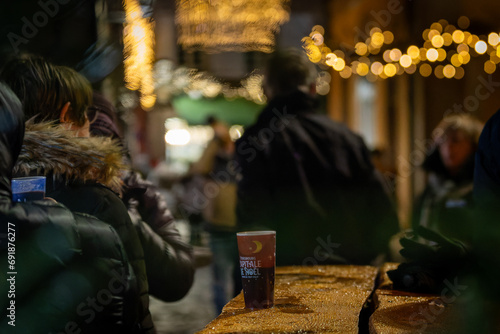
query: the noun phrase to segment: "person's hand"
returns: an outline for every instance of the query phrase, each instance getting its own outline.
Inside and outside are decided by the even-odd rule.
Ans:
[[[400,250],[400,254],[407,260],[420,262],[421,261],[428,263],[442,263],[446,261],[454,261],[459,258],[462,258],[467,252],[465,245],[459,241],[454,239],[448,238],[441,234],[425,227],[420,226],[415,229],[416,235],[433,243],[434,245],[424,244],[410,238],[404,238],[400,239],[400,243],[404,248]]]
[[[403,238],[399,241],[403,247],[400,252],[401,254],[408,262],[400,264],[397,269],[388,272],[388,276],[393,282],[393,289],[415,292],[438,293],[444,286],[447,280],[452,280],[457,276],[467,263],[468,252],[466,247],[460,241],[448,238],[437,232],[420,226],[415,231],[418,236],[434,243],[431,245],[422,243],[410,238]]]

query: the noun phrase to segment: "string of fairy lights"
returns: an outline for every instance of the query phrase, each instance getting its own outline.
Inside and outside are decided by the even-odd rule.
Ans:
[[[141,106],[146,110],[152,109],[156,101],[156,95],[154,94],[153,63],[155,58],[154,49],[154,24],[151,18],[144,18],[139,2],[136,0],[124,0],[125,18],[125,24],[123,36],[124,46],[124,78],[127,88],[134,91],[139,90],[141,95],[140,100]]]
[[[363,77],[372,82],[377,80],[390,78],[398,75],[418,73],[424,77],[434,76],[441,79],[460,79],[464,77],[465,73],[464,65],[468,64],[472,57],[483,56],[487,58],[484,62],[484,71],[489,74],[495,73],[500,60],[500,38],[498,32],[492,32],[487,35],[478,36],[466,30],[470,24],[468,17],[462,16],[457,22],[456,26],[443,19],[434,23],[422,33],[423,41],[421,45],[409,45],[406,49],[390,48],[394,40],[394,34],[390,31],[384,31],[379,28],[373,28],[366,39],[355,44],[352,54],[347,54],[342,49],[332,50],[324,43],[324,28],[318,25],[312,28],[310,35],[303,38],[302,45],[311,62],[333,68],[341,77],[346,79],[354,75]],[[317,83],[324,86],[323,92],[327,90],[327,83],[331,78],[327,72],[321,73]]]

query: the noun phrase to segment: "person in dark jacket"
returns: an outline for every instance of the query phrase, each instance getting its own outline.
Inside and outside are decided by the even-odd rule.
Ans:
[[[150,292],[154,296],[166,302],[179,300],[184,297],[192,285],[194,276],[194,263],[192,247],[187,243],[183,241],[179,232],[176,227],[174,219],[165,199],[154,184],[144,179],[140,173],[130,168],[121,172],[123,184],[122,200],[127,207],[139,232],[139,236],[146,255],[145,260]],[[98,93],[94,92],[92,105],[88,110],[88,118],[92,121],[90,125],[90,132],[92,136],[110,138],[118,142],[124,153],[124,160],[129,167],[131,164],[127,149],[119,129],[115,108],[105,97]]]
[[[87,215],[73,213],[60,204],[48,199],[30,202],[12,203],[11,180],[13,167],[23,143],[24,121],[21,104],[15,95],[4,85],[0,83],[0,233],[0,260],[5,275],[0,282],[1,305],[0,333],[40,333],[59,332],[98,333],[137,333],[136,328],[140,320],[136,315],[135,306],[139,301],[139,293],[135,288],[135,275],[128,261],[121,241],[115,230],[107,224]]]
[[[318,104],[314,96],[315,68],[300,51],[284,50],[271,56],[265,67],[264,91],[269,101],[254,125],[250,126],[236,143],[236,160],[239,171],[237,211],[237,218],[240,229],[264,228],[276,230],[277,241],[276,261],[278,265],[298,265],[340,263],[368,264],[387,251],[390,236],[398,232],[398,221],[395,210],[370,159],[370,154],[361,137],[355,134],[346,127],[317,112]]]
[[[419,226],[423,226],[450,237],[459,239],[465,242],[470,241],[470,225],[474,224],[473,213],[473,184],[474,158],[479,138],[483,125],[480,121],[468,114],[460,114],[445,117],[433,131],[433,144],[422,167],[428,172],[428,180],[426,188],[416,201],[413,212],[412,223],[414,230]]]
[[[144,252],[139,235],[132,222],[127,209],[118,195],[121,190],[120,172],[123,167],[120,148],[112,142],[97,138],[86,138],[89,134],[89,122],[85,112],[92,99],[92,90],[87,80],[70,68],[52,65],[39,57],[14,59],[6,65],[1,76],[23,103],[23,110],[29,118],[24,144],[14,170],[16,176],[36,175],[47,175],[46,194],[74,211],[92,215],[114,227],[122,240],[124,247],[137,279],[135,284],[142,298],[135,306],[135,316],[141,320],[138,329],[144,333],[154,333],[154,326],[149,309],[149,291]],[[60,125],[43,122],[45,120],[60,123]]]
[[[472,294],[478,299],[468,316],[466,332],[496,333],[500,332],[500,321],[498,317],[500,313],[500,289],[498,285],[498,278],[500,274],[500,256],[498,252],[500,241],[500,109],[487,121],[479,139],[477,151],[475,156],[474,185],[473,193],[475,208],[475,219],[472,229],[473,240],[472,245],[475,256],[476,266],[470,283]]]

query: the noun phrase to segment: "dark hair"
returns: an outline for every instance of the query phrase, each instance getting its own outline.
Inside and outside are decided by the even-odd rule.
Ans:
[[[22,102],[25,115],[27,119],[37,116],[37,121],[47,120],[54,121],[59,121],[61,109],[67,102],[71,103],[68,112],[69,119],[77,125],[81,126],[85,123],[86,117],[86,110],[92,100],[92,89],[90,84],[87,79],[71,68],[63,66],[57,66],[52,64],[40,57],[32,56],[13,59],[6,64],[0,76],[19,98]]]
[[[265,79],[266,84],[276,93],[283,94],[289,93],[301,86],[305,85],[309,85],[315,82],[317,72],[314,64],[311,63],[304,52],[297,49],[290,48],[277,51],[270,55],[266,62],[265,71],[266,78]]]

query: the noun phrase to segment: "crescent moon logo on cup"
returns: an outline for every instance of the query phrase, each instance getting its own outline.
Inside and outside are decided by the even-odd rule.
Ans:
[[[262,249],[262,243],[259,241],[254,240],[254,241],[251,242],[255,243],[256,247],[256,249],[251,253],[257,253],[261,251]]]

